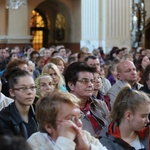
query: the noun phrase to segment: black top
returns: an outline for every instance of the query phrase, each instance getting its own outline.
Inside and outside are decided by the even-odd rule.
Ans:
[[[29,114],[29,119],[28,123],[25,123],[22,119],[20,114],[16,107],[15,102],[11,103],[11,104],[0,111],[0,135],[4,135],[17,136],[21,136],[25,138],[25,139],[29,138],[31,134],[35,133],[37,130],[37,123],[35,118],[35,114],[32,106],[30,107]]]

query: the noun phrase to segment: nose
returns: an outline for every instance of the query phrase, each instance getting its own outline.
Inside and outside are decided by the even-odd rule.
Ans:
[[[146,119],[146,123],[149,123],[150,119],[149,121],[150,114],[149,114]]]
[[[88,84],[88,86],[94,86],[93,83],[93,81],[89,81]]]
[[[78,119],[76,123],[77,126],[81,128],[82,128],[82,123],[80,119]]]

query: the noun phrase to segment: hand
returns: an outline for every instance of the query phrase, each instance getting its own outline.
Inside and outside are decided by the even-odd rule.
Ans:
[[[58,122],[57,125],[57,132],[58,136],[62,136],[72,140],[74,140],[76,136],[77,128],[76,126],[72,121],[68,120],[63,120],[59,121],[56,122]]]
[[[87,141],[82,132],[82,129],[79,129],[77,133],[76,137],[74,141],[76,144],[76,150],[90,150],[91,148],[90,143]]]

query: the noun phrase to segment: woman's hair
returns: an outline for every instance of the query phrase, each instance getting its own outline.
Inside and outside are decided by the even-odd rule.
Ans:
[[[35,84],[37,88],[36,89],[36,95],[37,97],[41,97],[40,87],[40,83],[41,79],[45,78],[49,78],[53,83],[53,81],[52,77],[48,74],[46,73],[44,73],[40,75],[35,79]]]
[[[9,83],[8,81],[9,85],[9,87],[10,89],[15,87],[14,86],[16,83],[17,85],[18,79],[18,78],[27,76],[31,76],[28,71],[19,69],[16,69],[12,74],[9,79]]]
[[[42,70],[42,74],[45,73],[49,74],[49,69],[53,69],[55,71],[59,78],[59,80],[58,84],[56,88],[60,89],[63,85],[65,85],[64,79],[63,78],[58,68],[55,64],[51,63],[47,63],[43,68]]]
[[[8,82],[10,75],[11,77],[12,72],[10,71],[15,68],[19,68],[20,65],[24,64],[28,65],[27,61],[22,60],[18,59],[14,59],[16,60],[10,61],[7,65],[6,70],[3,76],[4,76],[4,77]]]
[[[141,71],[142,70],[143,72],[142,63],[142,62],[144,58],[146,55],[140,55],[137,61],[136,68],[137,66],[137,69]]]
[[[51,58],[50,58],[49,62],[52,63],[56,64],[54,65],[60,65],[58,64],[62,61],[65,67],[65,62],[63,58],[60,56],[56,56]]]
[[[45,127],[44,129],[45,124],[49,123],[50,124],[55,128],[56,128],[56,121],[58,113],[61,108],[62,104],[69,104],[74,105],[78,107],[79,107],[80,99],[79,99],[74,95],[70,93],[66,92],[63,92],[58,90],[54,90],[52,93],[48,93],[48,95],[43,97],[37,101],[36,108],[36,118],[39,124],[39,130],[43,132],[46,132]]]
[[[142,77],[144,83],[149,80],[150,68],[150,64],[148,64],[145,69]]]
[[[126,111],[129,110],[133,112],[134,113],[138,110],[141,105],[145,103],[150,104],[150,100],[146,93],[144,93],[144,92],[131,89],[131,87],[129,86],[125,86],[118,94],[112,108],[111,114],[110,115],[111,119],[119,124],[120,123],[122,118],[123,118]]]

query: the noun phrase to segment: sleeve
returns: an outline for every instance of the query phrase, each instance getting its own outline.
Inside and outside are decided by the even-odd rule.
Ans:
[[[40,135],[42,134],[36,133],[34,133],[27,141],[30,146],[32,149],[33,150],[75,150],[75,148],[76,144],[71,140],[64,137],[58,137],[55,143],[48,139],[42,138],[44,137]]]
[[[0,116],[0,135],[8,135],[13,136],[14,134],[12,122],[8,120],[3,120]]]
[[[71,140],[61,136],[59,137],[58,138],[56,141],[54,150],[75,150],[75,148],[76,144]]]
[[[99,140],[94,137],[88,132],[84,130],[83,129],[83,133],[85,137],[89,142],[91,146],[91,150],[108,150],[106,147],[101,144]]]

